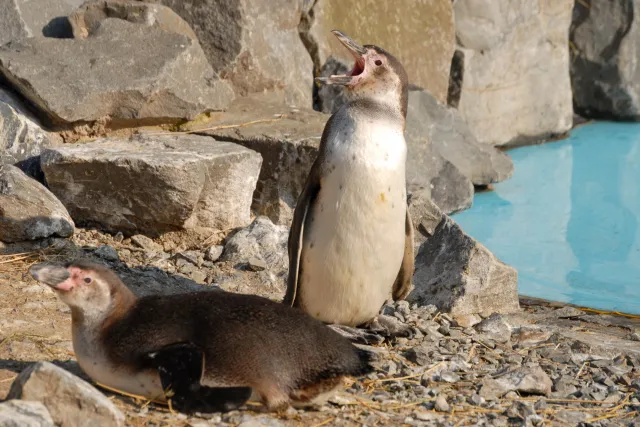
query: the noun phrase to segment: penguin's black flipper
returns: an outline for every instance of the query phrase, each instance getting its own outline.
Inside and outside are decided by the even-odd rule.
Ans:
[[[184,413],[201,413],[226,412],[240,407],[250,398],[252,390],[248,387],[242,387],[214,388],[201,385],[204,363],[204,353],[201,347],[188,342],[173,344],[162,348],[147,355],[147,359],[151,366],[157,370],[160,376],[162,386],[175,409]]]

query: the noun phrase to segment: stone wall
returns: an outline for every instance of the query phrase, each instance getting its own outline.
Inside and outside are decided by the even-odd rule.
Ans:
[[[568,31],[571,21],[572,0],[541,0],[532,2],[525,0],[457,0],[454,4],[457,47],[452,64],[448,103],[458,109],[480,142],[495,145],[542,139],[568,131],[572,126],[572,97],[569,73]]]

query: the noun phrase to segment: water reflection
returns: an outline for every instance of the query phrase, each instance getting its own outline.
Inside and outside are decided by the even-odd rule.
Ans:
[[[499,258],[518,269],[521,294],[597,308],[635,313],[640,313],[640,231],[638,225],[640,211],[640,124],[597,123],[583,126],[573,131],[569,140],[532,147],[526,147],[509,151],[516,165],[515,177],[497,185],[495,191],[477,194],[472,208],[453,217],[470,234],[494,252]]]

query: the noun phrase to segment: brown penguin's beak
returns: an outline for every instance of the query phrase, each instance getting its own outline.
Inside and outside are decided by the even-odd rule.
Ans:
[[[68,290],[63,286],[59,288],[58,286],[70,278],[70,273],[64,267],[47,264],[36,264],[29,268],[28,272],[34,279],[40,282],[59,290]]]
[[[349,75],[334,75],[327,77],[316,77],[315,80],[321,83],[328,84],[347,85],[351,83],[354,77],[360,74],[364,71],[365,63],[364,56],[367,52],[366,49],[358,44],[346,35],[338,30],[333,30],[332,32],[338,39],[351,53],[354,56],[355,62],[354,68]]]

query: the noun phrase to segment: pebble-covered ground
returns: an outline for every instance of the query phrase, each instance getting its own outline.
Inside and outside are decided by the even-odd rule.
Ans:
[[[523,299],[521,313],[507,316],[493,315],[474,325],[464,324],[472,319],[453,319],[432,306],[417,307],[401,302],[385,306],[379,319],[370,331],[347,331],[364,346],[377,354],[375,373],[349,383],[325,405],[312,411],[291,410],[282,414],[266,414],[256,404],[239,411],[207,417],[186,417],[149,402],[105,392],[124,411],[129,425],[206,425],[261,426],[298,425],[302,426],[449,425],[572,425],[599,426],[640,425],[640,322],[636,319],[598,313]],[[258,275],[259,265],[247,268],[234,277],[234,266],[219,262],[202,263],[198,268],[185,267],[189,256],[175,256],[175,250],[164,251],[165,242],[154,242],[156,251],[146,250],[127,239],[94,231],[79,231],[70,243],[60,240],[54,248],[8,256],[0,256],[0,356],[0,399],[5,396],[15,376],[32,361],[49,360],[85,378],[73,360],[68,309],[51,291],[35,283],[25,272],[30,264],[44,260],[65,260],[80,255],[98,258],[115,266],[117,271],[147,277],[166,275],[181,291],[202,286],[215,286],[217,276],[243,281],[232,290],[246,292]],[[156,264],[153,274],[141,267]]]

